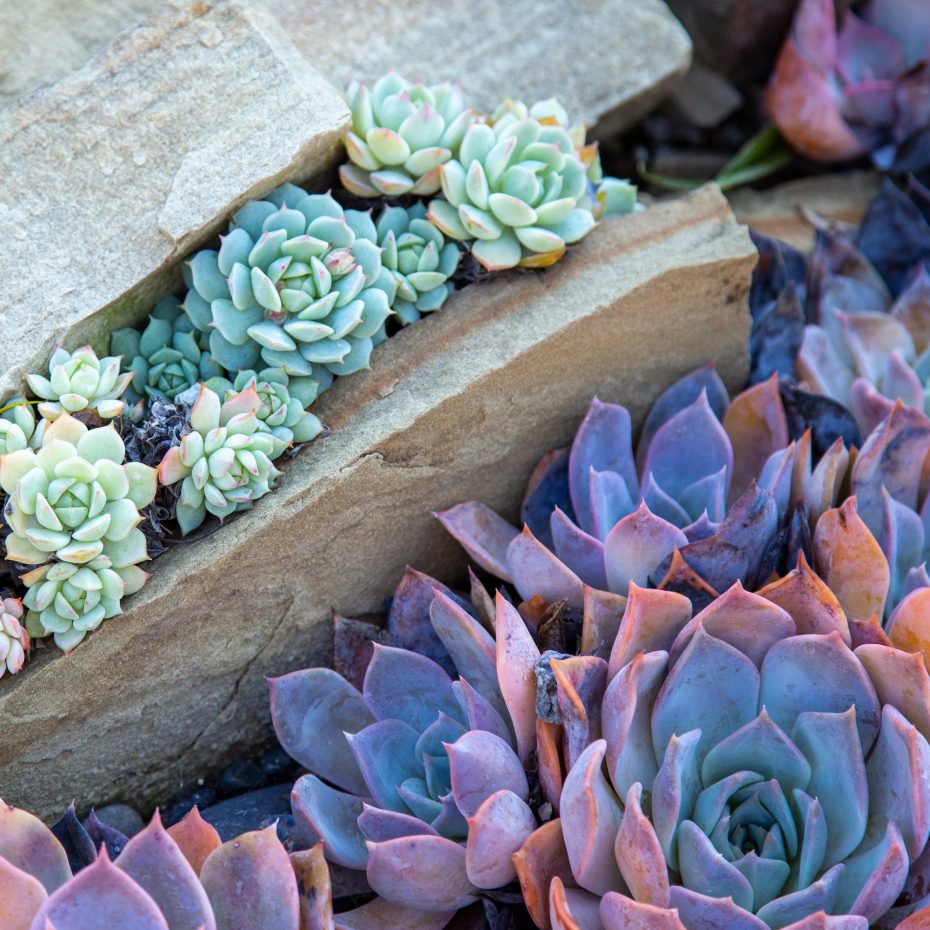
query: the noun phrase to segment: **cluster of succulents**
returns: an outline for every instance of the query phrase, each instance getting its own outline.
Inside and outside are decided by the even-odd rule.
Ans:
[[[101,926],[143,930],[209,930],[305,930],[332,925],[329,890],[330,879],[319,849],[288,853],[272,827],[245,833],[223,844],[215,828],[200,817],[196,807],[180,822],[166,830],[157,811],[147,827],[130,838],[90,817],[85,827],[70,808],[59,836],[31,814],[0,802],[0,878],[3,884],[0,912],[5,930],[73,930]]]
[[[768,90],[768,108],[776,125],[792,147],[807,157],[827,163],[847,161],[870,154],[874,163],[882,169],[901,172],[925,170],[930,164],[930,138],[925,99],[930,90],[930,17],[922,0],[871,0],[860,10],[844,9],[838,30],[833,0],[801,0],[791,30],[781,50]]]

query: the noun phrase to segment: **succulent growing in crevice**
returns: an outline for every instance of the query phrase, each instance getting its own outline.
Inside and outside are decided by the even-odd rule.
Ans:
[[[392,71],[378,80],[371,91],[362,83],[354,82],[349,86],[347,96],[352,115],[352,128],[343,139],[351,162],[340,167],[340,179],[347,190],[360,197],[369,198],[406,195],[430,196],[440,189],[439,167],[456,155],[468,125],[478,116],[466,107],[461,89],[457,84],[445,83],[429,87],[419,83],[413,84]]]
[[[367,213],[343,209],[329,193],[312,195],[290,184],[275,189],[265,200],[249,202],[234,214],[229,232],[222,239],[219,251],[206,249],[196,253],[183,269],[189,290],[182,305],[195,328],[209,332],[210,353],[214,361],[230,372],[255,368],[261,360],[266,366],[283,368],[291,378],[313,378],[322,390],[330,384],[333,376],[349,374],[367,367],[372,347],[384,337],[384,324],[391,311],[387,295],[380,287],[381,261],[374,222]]]
[[[158,468],[159,479],[164,486],[182,482],[176,513],[182,532],[186,534],[200,525],[208,512],[222,519],[239,510],[247,509],[271,489],[280,474],[270,460],[278,438],[261,428],[258,416],[262,401],[254,385],[224,400],[202,384],[190,415],[190,431],[182,436],[180,445],[170,448]]]
[[[35,442],[41,436],[36,436],[37,428],[36,420],[30,403],[22,396],[16,396],[3,405],[6,409],[0,415],[0,455],[24,449]]]
[[[63,414],[45,429],[42,445],[37,451],[27,448],[10,453],[0,458],[0,485],[9,497],[3,516],[13,532],[6,539],[6,558],[29,565],[39,565],[53,558],[76,565],[90,564],[101,558],[119,569],[147,559],[144,537],[136,527],[140,520],[139,509],[152,502],[156,489],[156,470],[140,463],[125,463],[125,446],[112,425],[91,430],[69,414]]]
[[[30,638],[23,625],[23,606],[20,598],[4,597],[0,599],[0,679],[5,673],[14,674],[20,671],[25,661],[26,653],[31,646]]]
[[[310,772],[296,782],[291,800],[302,841],[322,841],[328,859],[345,867],[366,871],[369,884],[384,899],[405,908],[451,913],[476,901],[482,890],[508,885],[517,875],[510,858],[538,822],[529,803],[531,788],[525,771],[535,744],[533,665],[540,655],[515,608],[499,596],[496,610],[497,642],[457,600],[437,589],[424,622],[449,654],[460,677],[454,681],[434,660],[404,649],[376,645],[360,692],[333,670],[318,668],[299,671],[271,680],[272,719],[282,746]],[[426,605],[415,592],[408,609]]]
[[[260,430],[271,434],[275,441],[269,457],[273,460],[279,457],[291,444],[307,442],[319,435],[322,430],[322,425],[317,417],[304,409],[314,400],[316,384],[308,379],[297,379],[296,389],[309,386],[311,390],[304,394],[310,399],[306,401],[291,394],[288,375],[282,370],[269,368],[258,372],[247,370],[238,373],[234,381],[218,378],[209,379],[205,385],[226,401],[235,395],[252,387],[256,390],[260,403],[256,415]]]
[[[385,206],[378,217],[376,224],[379,244],[382,248],[381,261],[395,288],[393,295],[389,294],[391,305],[400,323],[405,325],[419,319],[421,315],[439,309],[452,291],[452,285],[448,281],[459,265],[462,253],[455,243],[446,241],[440,230],[426,218],[426,210],[421,203],[408,208]]]
[[[208,355],[206,336],[195,329],[175,298],[166,296],[154,308],[145,327],[141,332],[133,328],[122,328],[111,335],[110,351],[123,358],[123,369],[132,373],[132,379],[126,391],[126,398],[131,404],[152,396],[170,401],[198,382],[224,374],[223,369]]]
[[[182,821],[166,831],[157,812],[147,827],[129,839],[111,828],[106,833],[119,852],[110,854],[107,844],[72,817],[69,830],[84,854],[79,862],[70,861],[64,846],[42,822],[22,810],[0,804],[0,877],[3,883],[2,913],[6,930],[84,930],[93,926],[135,930],[311,930],[332,925],[329,876],[318,849],[288,855],[273,826],[244,834],[223,844],[214,828],[200,817],[196,808]]]
[[[26,381],[31,391],[43,401],[38,405],[39,414],[52,422],[64,413],[76,414],[85,412],[94,413],[102,419],[111,419],[124,411],[125,403],[120,399],[132,379],[132,373],[120,373],[120,357],[98,358],[91,346],[84,346],[71,353],[60,347],[54,349],[49,362],[49,378],[34,374],[26,374]]]
[[[468,126],[457,156],[441,166],[442,196],[429,202],[429,219],[453,240],[471,241],[474,257],[490,271],[516,267],[545,267],[560,258],[568,244],[581,240],[596,224],[591,211],[583,206],[588,189],[587,169],[578,156],[576,146],[568,130],[549,115],[538,120],[518,107],[508,108],[493,125],[478,123]]]

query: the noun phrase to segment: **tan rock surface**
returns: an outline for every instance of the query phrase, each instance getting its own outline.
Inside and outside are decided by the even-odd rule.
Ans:
[[[460,0],[438,3],[431,0],[349,0],[334,4],[316,0],[261,0],[285,27],[291,39],[314,66],[341,87],[352,78],[374,80],[391,66],[431,81],[459,78],[480,106],[495,106],[506,93],[532,101],[557,94],[575,118],[613,130],[629,124],[661,100],[675,78],[684,73],[690,60],[690,40],[661,0],[580,0],[568,6],[555,0]],[[15,26],[0,31],[0,106],[5,95],[10,99],[63,76],[105,45],[114,34],[161,5],[159,0],[38,0],[40,13],[20,0],[0,0],[0,22]]]
[[[98,340],[105,349],[107,332],[140,316],[176,277],[178,260],[219,230],[229,213],[250,197],[263,195],[283,180],[304,176],[335,162],[348,112],[339,94],[291,45],[277,23],[263,10],[231,1],[179,0],[116,41],[105,52],[56,85],[0,112],[0,319],[5,337],[0,342],[0,398],[19,386],[23,369],[41,371],[53,343]]]
[[[719,191],[710,187],[630,217],[607,221],[548,272],[511,273],[456,294],[443,310],[399,334],[375,351],[373,371],[339,381],[316,408],[333,432],[288,462],[281,486],[233,524],[161,557],[150,584],[128,602],[125,616],[112,619],[67,657],[48,649],[19,675],[0,684],[0,797],[52,817],[74,797],[86,803],[122,798],[141,806],[245,753],[270,735],[265,677],[328,660],[331,611],[355,616],[380,609],[408,563],[453,583],[465,562],[429,512],[475,497],[514,518],[524,483],[544,450],[569,441],[593,394],[628,405],[637,420],[669,381],[714,358],[732,390],[742,385],[747,372],[748,290],[755,254],[745,229],[738,225]]]

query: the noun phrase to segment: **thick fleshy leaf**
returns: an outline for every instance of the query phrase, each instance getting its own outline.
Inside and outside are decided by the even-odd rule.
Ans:
[[[765,558],[777,531],[780,519],[773,495],[753,481],[734,503],[718,528],[715,538],[724,546],[735,547],[745,560],[746,566],[740,578],[747,586],[754,587],[758,582]],[[730,586],[709,567],[705,568],[695,560],[697,552],[706,550],[711,557],[719,552],[720,546],[713,547],[710,539],[686,547],[682,552],[688,562],[720,592]]]
[[[300,930],[333,930],[332,884],[329,871],[323,853],[322,845],[318,844],[313,848],[290,853],[289,857],[297,883],[300,906]]]
[[[662,848],[651,821],[644,814],[641,807],[642,784],[636,783],[631,786],[626,798],[622,818],[614,846],[614,851],[622,876],[635,901],[665,908],[669,902],[669,878]]]
[[[913,567],[922,564],[925,540],[925,528],[920,515],[891,497],[883,487],[882,492],[883,513],[881,529],[877,540],[887,559],[891,576],[887,603],[897,603],[908,580],[908,576]]]
[[[496,666],[499,685],[516,735],[517,751],[520,759],[526,766],[535,745],[536,697],[535,665],[541,655],[522,618],[513,606],[498,592],[496,599]]]
[[[289,755],[306,768],[338,786],[357,795],[364,795],[368,790],[344,734],[357,732],[375,721],[361,694],[333,670],[317,668],[291,673],[269,680],[272,719],[278,740]]]
[[[215,930],[216,926],[211,905],[196,874],[182,851],[162,826],[157,811],[151,822],[144,830],[132,837],[114,864],[136,882],[154,901],[167,921],[171,930]]]
[[[518,535],[519,531],[485,505],[478,502],[471,501],[459,504],[445,511],[434,514],[446,530],[461,544],[476,563],[487,571],[505,581],[512,581],[508,566],[507,549],[512,540]]]
[[[715,849],[705,834],[689,819],[680,824],[678,835],[678,861],[683,883],[687,888],[709,897],[720,898],[731,898],[736,905],[745,909],[751,908],[753,899],[752,887],[747,879]]]
[[[789,439],[786,419],[778,388],[777,373],[767,380],[749,388],[734,399],[723,417],[723,426],[731,441],[734,460],[730,499],[735,500],[744,492],[754,478],[759,475],[771,454],[787,446]]]
[[[560,511],[556,510],[553,514],[550,523],[550,532],[553,548],[558,559],[565,565],[587,585],[606,590],[608,583],[605,568],[604,547],[600,540],[587,534],[579,528]]]
[[[599,914],[600,897],[573,887],[566,887],[560,878],[554,878],[550,887],[550,917],[552,930],[602,930]]]
[[[688,598],[671,591],[658,591],[633,584],[630,589],[620,627],[620,632],[613,645],[609,660],[608,679],[612,679],[618,672],[640,652],[668,651],[679,634],[691,618],[691,603]]]
[[[930,660],[930,597],[930,588],[921,588],[906,596],[892,613],[886,631],[894,646],[908,653],[919,653],[925,664]]]
[[[465,715],[469,729],[484,730],[493,733],[508,742],[512,739],[510,727],[501,714],[484,698],[474,690],[466,680],[460,679],[452,684],[457,697]]]
[[[505,789],[512,792],[525,802],[529,796],[529,788],[523,767],[511,747],[499,737],[486,731],[474,730],[467,733],[446,748],[449,759],[453,796],[460,811],[467,817],[472,817],[487,798],[499,790]]]
[[[836,908],[841,911],[863,916],[871,923],[883,915],[895,903],[905,884],[908,872],[909,862],[906,848],[898,826],[894,821],[889,821],[885,835],[879,843],[859,851],[844,861],[844,871],[840,880]]]
[[[380,843],[370,843],[367,873],[369,882],[374,891],[388,900],[419,910],[453,911],[467,906],[476,900],[474,896],[476,889],[469,880],[466,869],[466,851],[461,845],[442,837],[426,835],[400,838]]]
[[[846,643],[851,642],[847,619],[839,602],[833,592],[811,568],[801,551],[796,567],[785,576],[761,589],[758,594],[784,609],[794,622],[798,634],[826,634],[837,631]]]
[[[0,857],[0,887],[4,888],[0,896],[0,925],[6,930],[30,930],[34,917],[47,899],[47,893],[41,883],[34,877],[10,864],[6,859]]]
[[[845,713],[851,706],[855,707],[857,727],[864,754],[868,753],[875,741],[880,723],[880,707],[875,690],[865,671],[837,632],[825,636],[815,635],[797,636],[777,643],[766,656],[761,669],[760,705],[765,706],[772,719],[786,732],[791,732],[799,715],[806,711]]]
[[[684,558],[680,550],[675,550],[663,576],[653,579],[659,590],[677,593],[686,597],[694,608],[701,610],[719,596],[719,592],[701,577]],[[730,584],[742,574],[746,564],[743,557],[738,569],[731,572],[727,571],[727,580]],[[741,557],[734,547],[724,547],[724,553]],[[715,536],[708,540],[717,548],[718,542]]]
[[[619,632],[622,617],[626,607],[626,597],[608,592],[586,587],[584,593],[583,627],[580,650],[582,654],[592,654],[609,661],[614,642]]]
[[[296,879],[287,853],[277,836],[276,825],[271,825],[263,830],[246,833],[235,840],[224,844],[212,853],[204,863],[200,878],[212,905],[218,928],[225,930],[254,930],[257,926],[267,930],[300,930],[300,905]]]
[[[343,912],[335,916],[335,930],[382,930],[395,927],[407,930],[443,930],[453,915],[454,911],[422,911],[378,897],[360,907],[347,912]]]
[[[526,802],[511,791],[503,789],[488,796],[470,818],[466,851],[466,869],[469,880],[478,888],[489,889],[503,887],[516,878],[516,871],[511,858],[523,845],[536,827],[535,817]]]
[[[561,749],[561,726],[537,718],[536,733],[537,737],[536,750],[537,774],[543,799],[553,806],[553,811],[558,814],[564,778]]]
[[[858,915],[845,914],[835,916],[826,914],[822,909],[783,928],[783,930],[868,930],[869,923],[866,919]]]
[[[632,899],[611,891],[601,899],[600,916],[604,930],[686,930],[679,918],[676,910],[638,903]]]
[[[760,674],[751,660],[730,645],[709,635],[698,625],[691,641],[661,687],[653,709],[652,726],[653,740],[657,761],[662,760],[671,736],[698,729],[703,735],[698,748],[698,757],[701,762],[711,747],[755,718],[760,686]],[[708,681],[716,682],[714,688],[708,689]]]
[[[681,630],[670,649],[670,661],[673,665],[690,641],[697,624],[701,624],[707,633],[737,648],[759,666],[772,644],[796,633],[794,620],[786,611],[760,595],[747,592],[738,582],[700,612]]]
[[[645,586],[656,569],[676,548],[688,545],[688,539],[679,528],[655,515],[649,509],[644,501],[633,513],[619,521],[608,534],[604,544],[604,557],[608,588],[615,593],[627,595],[632,584]]]
[[[593,532],[592,538],[602,542],[616,523],[635,509],[636,500],[622,477],[617,472],[597,472],[592,470],[590,478],[590,508]],[[672,500],[669,507],[679,515],[685,512]]]
[[[16,868],[37,879],[49,894],[68,881],[72,874],[64,848],[51,831],[37,818],[31,814],[0,801],[0,857]]]
[[[563,732],[563,751],[566,768],[570,769],[583,751],[590,743],[601,737],[601,708],[607,679],[607,661],[594,656],[571,656],[563,659],[551,658],[549,663],[556,683],[559,710]]]
[[[169,926],[151,897],[130,878],[111,863],[106,852],[102,851],[98,858],[67,883],[51,894],[35,915],[32,926],[36,930],[51,926],[58,930],[98,930],[102,927],[131,927],[135,930],[169,930]]]
[[[549,928],[549,889],[554,877],[569,883],[574,882],[560,818],[556,818],[544,824],[532,833],[523,845],[512,857],[527,909],[536,925],[541,928]]]
[[[353,734],[345,735],[368,787],[368,793],[380,806],[405,813],[406,806],[396,789],[408,779],[421,777],[422,765],[417,758],[416,750],[419,733],[407,723],[397,719],[383,719]]]
[[[76,874],[85,867],[95,861],[97,857],[97,849],[87,830],[76,815],[74,804],[71,803],[63,816],[51,826],[51,831],[64,848],[71,871]]]
[[[552,546],[550,523],[552,513],[558,508],[570,519],[574,520],[574,511],[572,507],[568,482],[569,449],[558,449],[548,452],[542,459],[528,482],[521,508],[521,522],[530,528],[531,532],[546,546]]]
[[[652,784],[652,821],[666,861],[673,870],[679,871],[677,830],[683,821],[694,817],[695,804],[701,792],[701,779],[696,750],[701,737],[699,729],[680,735],[672,735],[660,768]]]
[[[583,582],[532,535],[528,528],[524,528],[523,532],[514,538],[507,551],[507,559],[513,583],[524,600],[538,596],[550,604],[564,599],[569,606],[579,609],[583,609]]]
[[[579,885],[595,894],[602,895],[609,891],[625,888],[612,850],[622,816],[621,805],[604,775],[602,765],[606,752],[606,743],[602,739],[588,747],[566,777],[560,805],[560,815],[566,827],[564,834],[565,844],[574,877]]]
[[[366,841],[379,842],[406,836],[425,835],[439,835],[435,829],[423,820],[411,815],[383,809],[363,803],[363,809],[357,820],[358,828]]]
[[[856,727],[855,707],[841,713],[805,712],[799,715],[792,731],[792,737],[810,763],[812,775],[808,785],[798,785],[810,796],[818,799],[827,823],[827,843],[822,866],[826,868],[844,860],[858,847],[865,833],[869,804],[869,791],[863,754]]]
[[[673,885],[670,889],[670,903],[673,908],[677,909],[680,919],[689,930],[717,930],[722,927],[728,930],[770,930],[765,923],[736,904],[731,897],[719,898],[710,897],[678,885]]]
[[[874,613],[882,615],[890,582],[890,569],[877,541],[857,512],[857,497],[849,497],[839,508],[825,512],[817,522],[813,542],[815,563],[819,575],[835,594],[848,618],[853,619],[865,619]]]
[[[168,834],[178,847],[196,874],[200,874],[203,863],[213,850],[221,846],[221,840],[216,828],[201,817],[198,809],[195,805],[181,820],[167,829]]]
[[[856,649],[855,655],[865,668],[875,688],[880,704],[894,706],[926,739],[930,740],[930,676],[921,655],[879,644],[865,644]]]
[[[298,835],[309,845],[322,841],[328,859],[347,868],[364,869],[368,861],[363,837],[358,825],[358,820],[364,809],[364,802],[357,796],[338,791],[311,774],[298,778],[291,793],[291,804]]]
[[[372,659],[365,674],[362,694],[366,705],[379,721],[394,720],[402,721],[418,732],[423,732],[442,712],[456,720],[462,716],[449,677],[437,663],[426,657],[407,650],[374,644]]]
[[[581,528],[591,535],[595,532],[590,508],[590,482],[591,470],[599,472],[615,472],[621,476],[634,499],[639,488],[632,450],[632,431],[630,415],[626,408],[615,404],[603,403],[595,396],[573,441],[569,462],[569,482],[572,504]]]
[[[767,904],[757,912],[758,916],[772,927],[783,927],[819,910],[832,910],[837,893],[837,885],[845,867],[839,863],[805,888],[796,892],[782,896]]]

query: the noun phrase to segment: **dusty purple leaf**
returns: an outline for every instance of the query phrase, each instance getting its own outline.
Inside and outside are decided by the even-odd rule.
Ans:
[[[469,819],[469,827],[466,851],[466,870],[470,881],[478,888],[493,889],[505,886],[517,876],[512,860],[512,855],[519,850],[535,829],[536,820],[525,800],[510,790],[502,789],[487,797]]]
[[[551,514],[558,508],[571,519],[575,519],[569,488],[568,467],[570,449],[564,448],[548,452],[542,459],[528,482],[521,508],[521,523],[529,527],[535,536],[545,545],[551,548],[552,544],[550,525]]]
[[[491,794],[503,789],[509,790],[526,802],[530,793],[526,775],[520,762],[510,745],[493,734],[486,731],[477,730],[468,732],[446,748],[449,758],[453,797],[463,816],[472,817],[480,806]]]
[[[527,527],[514,539],[508,548],[508,559],[514,584],[523,600],[538,596],[547,603],[554,603],[563,600],[571,607],[583,609],[583,584],[580,578],[564,565],[532,535]]]
[[[551,533],[554,551],[559,560],[571,570],[584,584],[603,589],[607,587],[607,581],[604,562],[604,546],[598,539],[587,534],[578,527],[559,509],[552,513],[551,524]]]
[[[13,866],[37,879],[49,894],[68,881],[72,875],[64,848],[51,831],[37,818],[31,814],[0,801],[0,856]]]
[[[515,732],[518,756],[524,764],[528,763],[536,741],[535,722],[536,683],[534,669],[541,654],[522,618],[515,608],[498,592],[496,603],[497,615],[496,658],[496,670],[501,692]]]
[[[445,511],[434,513],[444,527],[463,547],[479,566],[504,581],[512,581],[508,566],[507,555],[508,545],[519,534],[518,530],[488,507],[480,502],[471,501],[459,504]]]
[[[14,866],[4,858],[0,856],[0,887],[4,888],[0,896],[0,925],[6,930],[30,930],[35,916],[47,899],[47,893],[38,879]]]
[[[600,710],[607,681],[607,661],[595,656],[573,656],[563,659],[551,658],[550,663],[557,687],[558,702],[564,735],[563,740],[566,767],[570,769],[587,746],[601,737]]]
[[[341,792],[324,783],[314,775],[308,774],[298,779],[291,793],[291,804],[298,835],[304,844],[309,845],[322,841],[329,860],[350,869],[364,869],[368,861],[363,837],[358,825],[358,820],[363,811],[364,800],[355,795]]]

